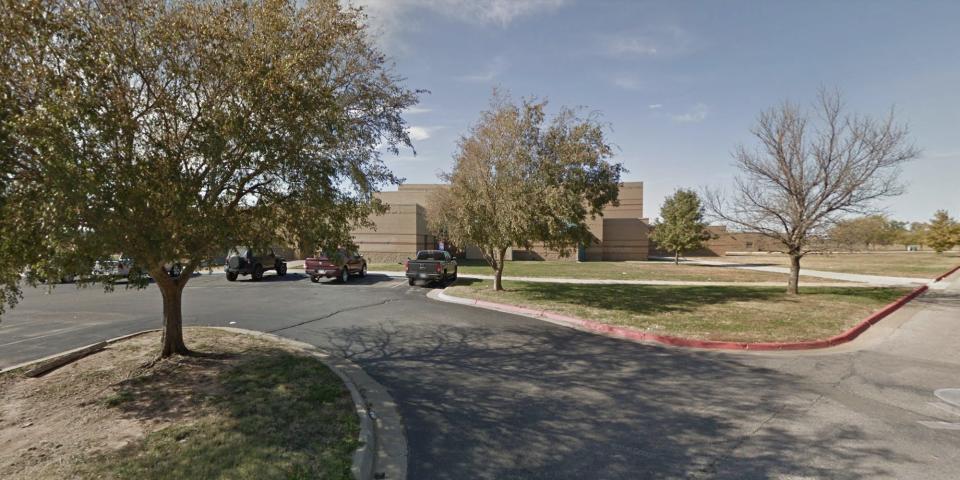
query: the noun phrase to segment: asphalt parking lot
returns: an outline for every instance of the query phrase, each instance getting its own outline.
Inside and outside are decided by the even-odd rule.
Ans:
[[[955,478],[960,468],[960,430],[930,427],[960,422],[960,411],[937,403],[934,390],[960,386],[960,358],[947,339],[932,343],[926,338],[944,333],[926,328],[960,307],[957,292],[945,291],[923,299],[899,321],[903,326],[870,348],[833,353],[796,355],[743,355],[683,350],[628,342],[585,333],[522,317],[438,302],[426,298],[427,288],[409,287],[404,279],[373,275],[344,284],[328,281],[313,285],[306,276],[293,272],[282,278],[268,274],[261,283],[243,280],[229,284],[222,275],[200,275],[190,281],[184,293],[184,318],[187,325],[224,325],[267,331],[320,346],[355,361],[389,390],[400,406],[410,447],[409,479],[595,478],[600,479],[674,478]],[[104,291],[62,284],[51,293],[27,288],[23,302],[0,321],[0,367],[131,332],[160,326],[160,298],[156,289]]]

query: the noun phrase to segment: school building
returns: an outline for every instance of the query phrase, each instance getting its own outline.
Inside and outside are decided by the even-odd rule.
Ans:
[[[566,258],[542,245],[535,245],[530,249],[515,249],[508,251],[507,258],[513,260],[623,261],[646,260],[651,256],[665,255],[649,239],[652,227],[643,210],[643,182],[623,182],[620,188],[618,206],[609,205],[603,211],[603,215],[587,221],[593,238],[590,244],[574,250]],[[445,186],[441,184],[403,184],[397,191],[379,192],[379,198],[390,207],[387,212],[372,218],[374,227],[354,230],[353,235],[361,253],[371,262],[399,262],[414,255],[417,250],[438,248],[438,239],[432,235],[427,225],[427,207],[432,192]],[[771,246],[770,241],[755,233],[732,232],[723,227],[710,227],[715,238],[706,242],[705,248],[687,255],[710,256],[723,255],[730,251],[743,252],[763,251]],[[463,250],[467,259],[481,259],[479,251],[468,246]]]

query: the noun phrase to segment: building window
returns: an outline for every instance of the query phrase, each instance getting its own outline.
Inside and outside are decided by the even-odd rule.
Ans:
[[[745,243],[745,248],[752,248],[753,246],[753,242],[749,242],[749,241]]]

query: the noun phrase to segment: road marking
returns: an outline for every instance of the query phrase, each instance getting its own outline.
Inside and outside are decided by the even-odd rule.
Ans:
[[[935,390],[934,395],[942,402],[928,402],[928,404],[953,415],[960,416],[960,410],[957,409],[960,407],[960,388],[946,388]],[[944,421],[917,421],[922,425],[932,429],[945,430],[956,430],[960,431],[960,423],[956,423]]]
[[[942,389],[939,389],[934,392],[934,395],[944,402],[956,407],[960,407],[960,388],[946,388]]]
[[[928,402],[928,406],[929,405],[944,411],[953,415],[960,416],[960,410],[955,407],[945,404],[937,402]]]
[[[68,327],[61,329],[42,335],[35,336],[14,341],[6,343],[0,344],[0,346],[7,346],[38,339],[54,336],[60,335],[80,329],[85,328],[82,326],[78,327]]]
[[[920,424],[932,429],[947,430],[956,430],[960,431],[960,423],[952,423],[940,421],[919,421]]]

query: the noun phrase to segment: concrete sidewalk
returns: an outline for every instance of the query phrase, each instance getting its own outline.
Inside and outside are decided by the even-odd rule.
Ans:
[[[813,270],[801,268],[799,275],[867,284],[873,286],[914,286],[933,283],[930,279],[926,279],[910,277],[885,276],[858,274]],[[719,266],[737,269],[758,271],[772,273],[789,274],[791,270],[787,267],[747,265],[731,262],[704,260],[681,260],[681,263],[693,265]]]

